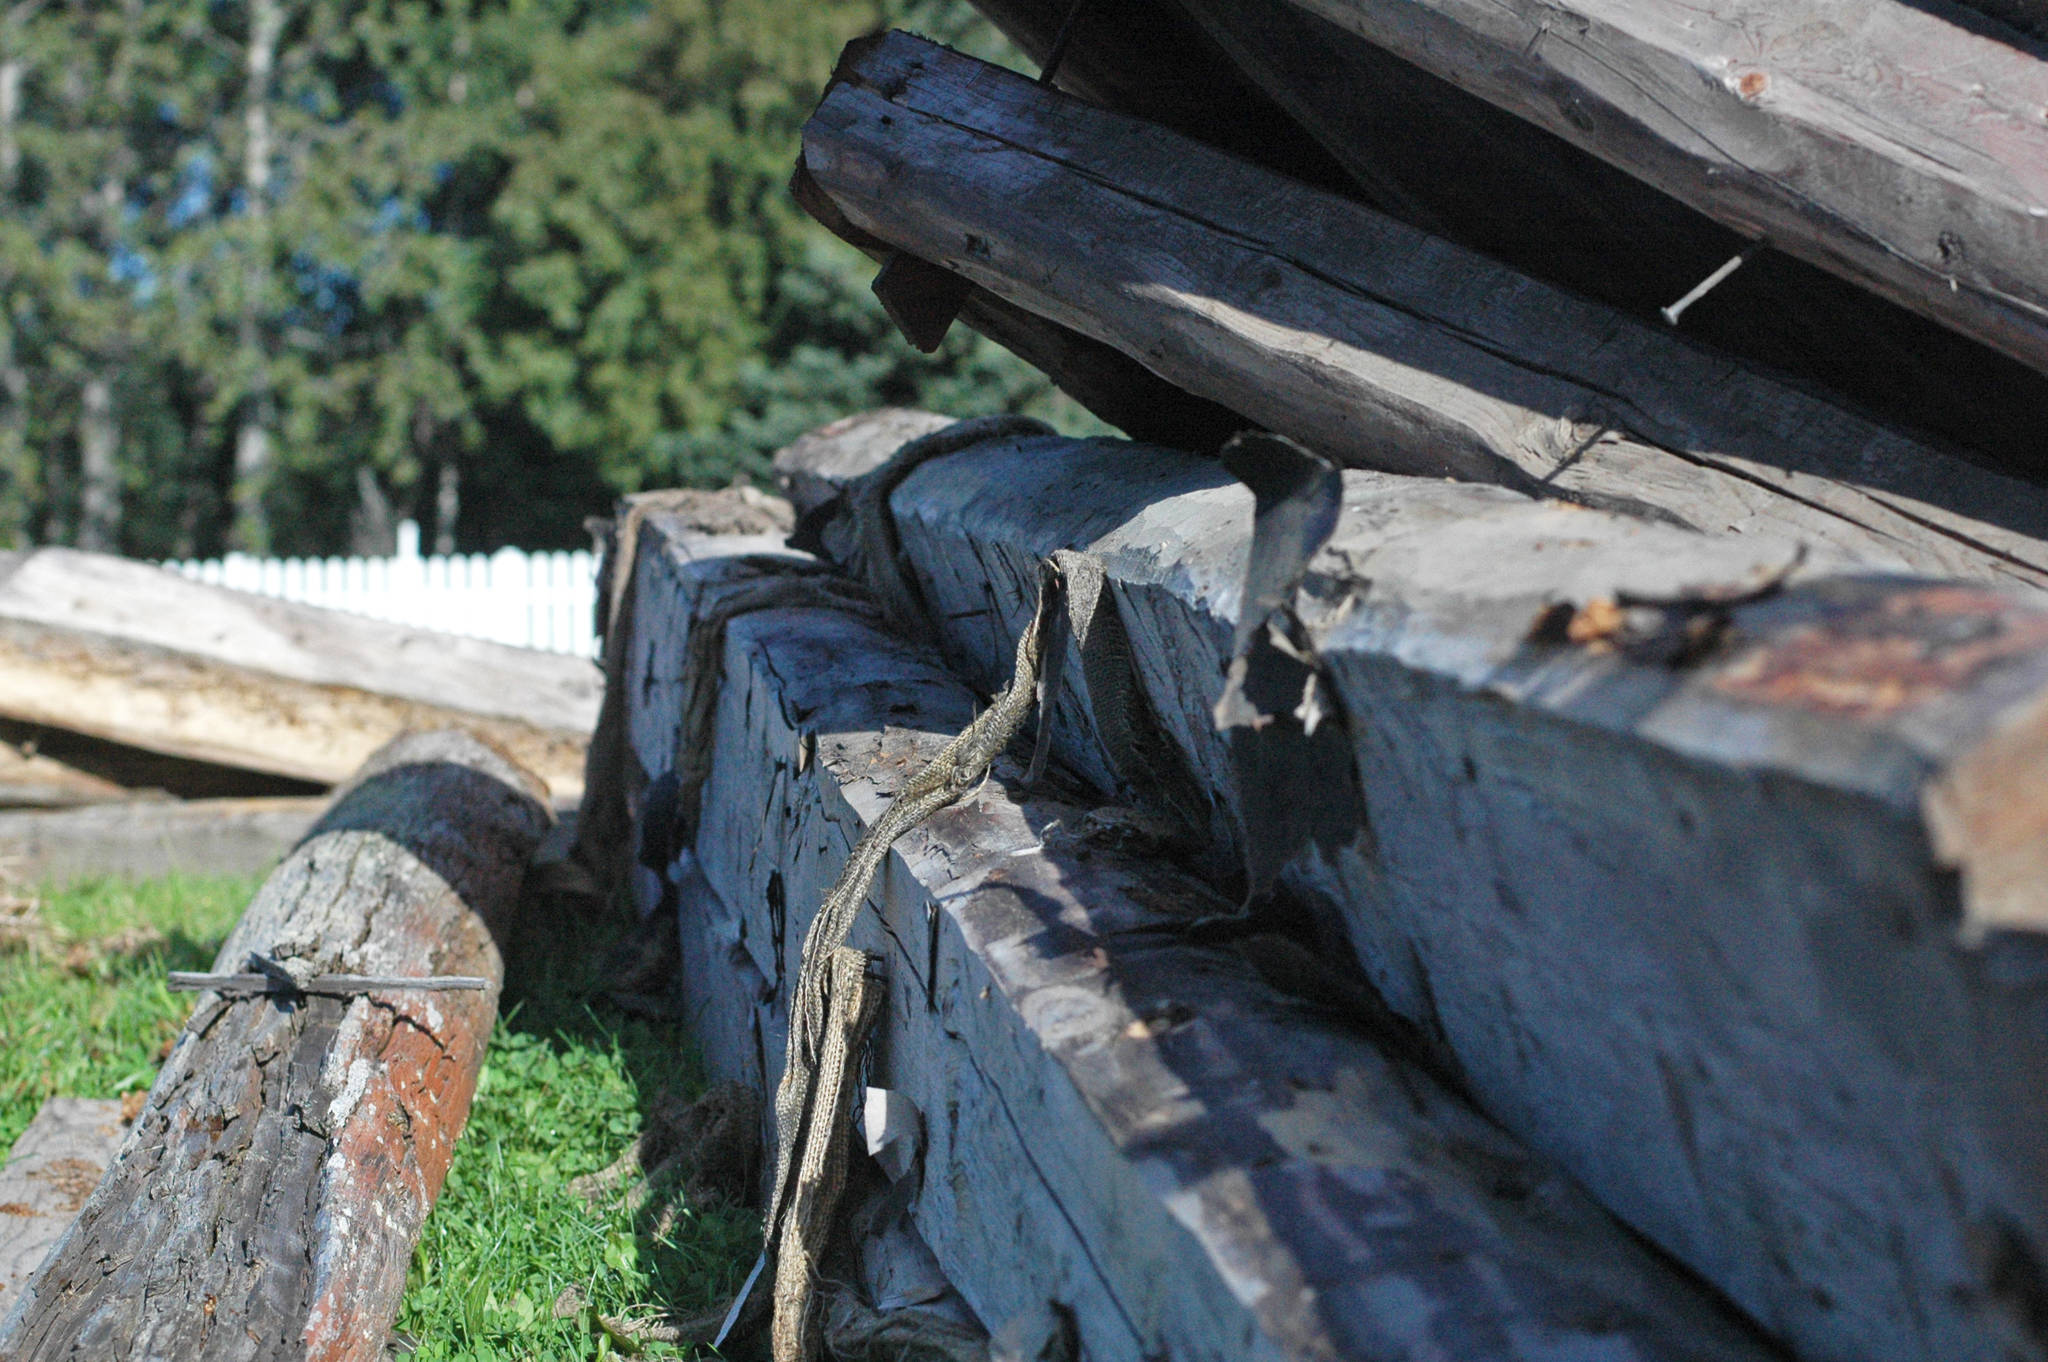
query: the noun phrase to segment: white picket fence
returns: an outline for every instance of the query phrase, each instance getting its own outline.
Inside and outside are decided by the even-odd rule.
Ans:
[[[597,653],[592,621],[597,563],[591,551],[526,552],[509,546],[489,555],[420,555],[417,523],[400,523],[396,556],[388,558],[259,558],[235,553],[215,560],[165,562],[165,568],[207,583],[443,632],[531,648],[590,657]]]

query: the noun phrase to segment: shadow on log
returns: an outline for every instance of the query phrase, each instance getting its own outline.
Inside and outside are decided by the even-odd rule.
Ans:
[[[381,975],[480,974],[491,986],[476,992],[391,991],[352,997],[202,995],[113,1166],[0,1329],[0,1356],[16,1362],[45,1358],[381,1359],[419,1229],[444,1180],[473,1096],[504,973],[498,946],[517,902],[526,865],[549,822],[544,787],[526,770],[468,733],[452,730],[401,736],[375,754],[259,892],[217,957],[217,971],[242,969],[251,954],[308,961],[323,971]]]

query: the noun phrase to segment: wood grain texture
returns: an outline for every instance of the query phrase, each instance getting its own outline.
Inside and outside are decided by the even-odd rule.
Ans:
[[[1011,796],[1018,769],[1004,762],[995,781],[898,843],[853,940],[886,961],[889,993],[870,1080],[915,1102],[927,1133],[912,1220],[978,1316],[995,1328],[1056,1301],[1073,1311],[1084,1356],[1117,1362],[1141,1359],[1630,1356],[1648,1359],[1762,1359],[1769,1352],[1705,1294],[1628,1236],[1574,1186],[1474,1114],[1419,1068],[1388,1056],[1324,1002],[1277,991],[1239,951],[1182,939],[1189,922],[1227,907],[1197,878],[1058,833],[1082,825],[1086,806]],[[712,1064],[772,1084],[781,1063],[773,1003],[793,983],[803,931],[856,839],[885,809],[901,781],[974,714],[976,698],[919,649],[840,613],[784,610],[744,616],[728,625],[713,772],[685,903],[684,956],[691,986],[736,1003],[704,1037]],[[722,588],[715,542],[676,537],[654,560],[639,599],[712,599]],[[759,985],[744,996],[726,959],[751,962]],[[683,656],[686,644],[664,615],[658,645]],[[644,762],[663,758],[662,738],[645,728]]]
[[[992,442],[920,468],[893,495],[896,528],[947,653],[976,686],[999,678],[1041,554],[1075,547],[1100,557],[1151,708],[1216,807],[1211,843],[1238,844],[1262,789],[1350,820],[1345,845],[1301,846],[1283,880],[1327,930],[1348,941],[1379,994],[1493,1115],[1800,1351],[1828,1362],[2041,1358],[2048,1227],[2041,994],[2048,915],[2041,810],[2048,802],[2048,616],[2029,594],[1852,572],[1815,560],[1762,600],[1739,597],[1791,560],[1786,545],[1703,536],[1487,488],[1347,471],[1344,517],[1297,604],[1356,781],[1358,805],[1283,749],[1257,765],[1212,726],[1249,540],[1250,495],[1208,463],[1138,446],[1045,439]],[[1072,769],[1101,778],[1087,699],[1070,661],[1053,737]],[[1657,643],[1702,618],[1688,606],[1617,611],[1616,599],[1689,600],[1734,595],[1691,656]],[[1605,602],[1616,624],[1574,645],[1549,623]]]
[[[588,660],[438,633],[199,583],[136,561],[60,548],[0,555],[0,619],[93,634],[290,680],[359,690],[474,715],[519,721],[544,730],[587,735],[594,720],[601,687]]]
[[[1015,303],[1118,347],[1164,377],[1347,464],[1487,481],[1712,530],[1799,537],[1875,565],[2037,585],[2048,580],[2048,491],[1985,471],[1812,397],[1692,349],[1678,339],[1548,288],[1351,202],[1313,191],[1144,123],[1095,109],[905,34],[853,45],[805,134],[805,169],[858,228],[956,270]]]
[[[302,999],[201,997],[113,1166],[0,1330],[0,1355],[7,1358],[382,1359],[418,1229],[443,1181],[467,1113],[496,1010],[502,963],[492,936],[508,927],[528,859],[548,823],[544,789],[527,773],[465,732],[409,734],[378,752],[294,853],[269,878],[217,956],[216,971],[239,969],[250,952],[290,951],[338,971],[379,974],[476,974],[494,981],[486,991]]]
[[[1888,0],[1846,7],[1735,0],[1708,8],[1621,0],[1371,3],[1361,0],[1296,0],[1302,6],[1604,158],[1740,232],[1843,275],[2042,370],[2048,364],[2048,63],[2009,36],[1979,32],[1934,9]]]

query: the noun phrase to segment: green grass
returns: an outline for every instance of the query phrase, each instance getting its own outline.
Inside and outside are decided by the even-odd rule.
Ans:
[[[397,1327],[416,1343],[416,1359],[560,1359],[606,1357],[614,1348],[594,1320],[655,1302],[687,1314],[729,1299],[758,1250],[758,1217],[753,1211],[721,1205],[671,1207],[665,1232],[656,1233],[660,1201],[633,1210],[622,1196],[594,1209],[568,1188],[571,1178],[609,1165],[635,1139],[642,1114],[677,1086],[692,1093],[702,1080],[680,1027],[627,1016],[602,999],[597,985],[615,926],[566,917],[541,923],[513,947],[503,1015],[491,1042],[476,1102],[445,1187],[415,1253]],[[247,880],[180,878],[147,882],[95,881],[45,891],[40,913],[56,935],[0,958],[0,1141],[11,1142],[51,1094],[109,1097],[147,1088],[164,1045],[187,1016],[190,1002],[163,987],[167,968],[205,968],[256,887]],[[585,1302],[565,1318],[555,1318],[553,1304],[572,1285]],[[657,1345],[643,1356],[675,1355]]]
[[[168,969],[205,969],[254,892],[255,882],[243,879],[178,877],[149,881],[89,880],[43,893],[37,914],[51,932],[26,948],[0,955],[0,1152],[12,1145],[48,1096],[111,1098],[149,1087],[164,1048],[190,1013],[191,999],[170,994],[163,982]]]

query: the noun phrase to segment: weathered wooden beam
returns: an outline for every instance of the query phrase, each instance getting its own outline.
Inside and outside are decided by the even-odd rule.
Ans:
[[[345,780],[375,749],[406,730],[463,723],[487,735],[548,782],[558,800],[572,800],[581,788],[583,748],[598,709],[599,679],[587,660],[450,636],[208,586],[141,563],[61,549],[45,549],[0,560],[0,715],[172,756],[329,785]]]
[[[1289,993],[1262,974],[1260,945],[1286,952],[1287,942],[1194,944],[1188,925],[1230,907],[1197,878],[1088,838],[1086,805],[1013,795],[1020,768],[1006,762],[996,781],[898,843],[854,939],[887,967],[888,997],[870,1079],[915,1105],[925,1134],[911,1217],[953,1283],[993,1331],[1057,1302],[1077,1325],[1082,1356],[1116,1362],[1142,1359],[1625,1356],[1759,1360],[1769,1352],[1702,1289],[1646,1251],[1578,1190],[1475,1115],[1422,1069],[1380,1051],[1345,1013],[1343,990],[1315,997],[1308,968]],[[690,990],[708,989],[706,1051],[714,1064],[771,1085],[781,1064],[783,1008],[808,923],[859,834],[885,809],[899,781],[972,717],[977,699],[921,649],[845,614],[782,610],[738,617],[729,625],[695,868],[687,860],[684,935]],[[687,656],[687,622],[731,582],[715,541],[665,535],[657,520],[638,601],[673,603],[634,629],[673,660]],[[642,760],[664,761],[687,735],[643,727]],[[665,721],[677,704],[648,696]]]
[[[1117,347],[1168,379],[1347,464],[1467,478],[1663,517],[1713,532],[1770,533],[1832,547],[1865,563],[1968,578],[2048,583],[2048,491],[1985,471],[1785,385],[1705,356],[1680,340],[1544,286],[1353,203],[1319,193],[1144,123],[1102,111],[905,34],[853,45],[805,133],[805,171],[858,228],[973,279],[989,291]]]
[[[1130,0],[1080,8],[1056,83],[1083,97],[1368,204],[1536,277],[1656,324],[1666,306],[1744,247],[1742,236],[1611,164],[1287,0]],[[1948,439],[2002,470],[2039,480],[2048,475],[2048,457],[2036,435],[2048,422],[2048,376],[1817,267],[1780,252],[1764,251],[1684,315],[1684,333],[1734,356],[1828,388],[1884,420]],[[977,0],[977,5],[1036,61],[1043,61],[1072,7],[1067,0]],[[1299,148],[1319,143],[1349,176],[1301,162]],[[2048,15],[2038,0],[1986,0],[1982,8],[2031,6]],[[1272,102],[1243,99],[1246,79]]]
[[[1375,3],[1368,0],[1295,0],[1307,9],[1627,170],[1743,234],[1842,275],[2040,369],[2048,370],[2048,69],[2036,50],[1923,5],[1875,0],[1847,10],[1778,0],[1730,0],[1711,9],[1636,0]]]
[[[467,732],[409,734],[378,752],[304,843],[270,877],[218,954],[218,971],[241,969],[250,953],[300,957],[323,968],[378,975],[472,974],[493,980],[483,992],[388,992],[352,998],[202,995],[113,1166],[0,1329],[0,1357],[381,1359],[415,1239],[447,1172],[494,1020],[502,965],[493,937],[509,927],[527,861],[548,822],[544,790],[532,776]]]
[[[972,289],[960,309],[959,320],[1047,374],[1059,388],[1094,415],[1134,438],[1198,452],[1212,452],[1247,424],[1244,418],[1215,403],[1176,387],[1114,347],[1016,305],[984,289]],[[851,224],[799,165],[790,185],[796,201],[837,236],[883,263],[896,254],[893,248]]]
[[[325,797],[281,797],[129,801],[58,810],[0,811],[0,866],[10,879],[29,884],[97,875],[118,875],[148,878],[178,872],[189,874],[252,875],[268,872],[306,835],[329,804]]]
[[[1216,813],[1208,835],[1238,858],[1274,823],[1272,801],[1318,814],[1317,840],[1293,845],[1281,882],[1314,916],[1345,933],[1377,990],[1498,1120],[1570,1169],[1605,1202],[1808,1356],[1832,1361],[2002,1359],[2048,1350],[2037,1302],[2048,1256],[2048,1034],[2037,1024],[2048,902],[2042,811],[2048,808],[2048,614],[2029,593],[1840,572],[1816,561],[1780,582],[1787,546],[1711,537],[1474,486],[1347,471],[1343,519],[1298,600],[1326,716],[1357,794],[1329,774],[1329,750],[1298,740],[1260,749],[1213,726],[1248,547],[1251,496],[1213,465],[1164,451],[1044,438],[994,441],[923,465],[893,493],[894,524],[935,633],[975,685],[992,685],[1028,605],[1040,555],[1072,546],[1100,558],[1160,747],[1174,749]],[[1052,733],[1071,768],[1100,778],[1104,762],[1081,665],[1070,661]]]
[[[1173,0],[1251,78],[1359,179],[1367,203],[1533,276],[1661,327],[1661,311],[1746,246],[1743,236],[1604,161],[1287,0]],[[2048,423],[2048,376],[1793,255],[1765,249],[1683,314],[1683,333],[1731,356],[1824,388],[1888,422],[1950,441],[1992,467],[2038,481],[2048,474],[2048,456],[2037,435]],[[1141,70],[1176,58],[1158,49],[1120,53],[1124,64]],[[1203,141],[1202,129],[1171,125]]]

